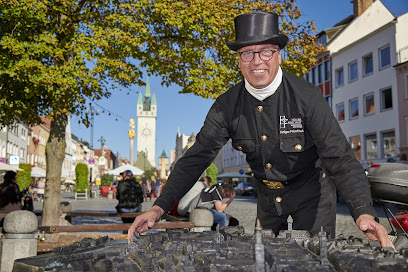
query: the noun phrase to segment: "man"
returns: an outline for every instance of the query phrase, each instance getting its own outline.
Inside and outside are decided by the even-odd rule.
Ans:
[[[221,186],[215,185],[210,188],[206,188],[202,191],[201,195],[203,206],[210,202],[213,206],[210,209],[213,215],[214,222],[213,229],[215,229],[216,225],[225,226],[229,226],[229,221],[232,216],[224,212],[234,199],[236,195],[233,188],[230,184],[224,184]],[[230,198],[225,202],[221,201],[225,198]]]
[[[189,213],[196,208],[199,203],[200,199],[200,195],[203,189],[210,187],[212,182],[211,178],[207,176],[205,176],[195,183],[194,185],[180,200],[177,207],[177,213],[182,216],[186,216]]]
[[[17,174],[13,171],[7,171],[4,176],[4,182],[0,184],[0,212],[8,213],[17,210],[21,210],[22,206],[21,199],[23,195],[20,191],[19,187],[16,182],[16,178]]]
[[[146,201],[147,201],[147,197],[146,193],[147,187],[148,184],[147,179],[144,173],[143,173],[141,177],[141,184],[143,192],[143,196]]]
[[[17,173],[13,171],[7,171],[4,176],[4,182],[0,184],[0,212],[7,213],[18,210],[21,210],[22,208],[21,198],[25,193],[20,192],[19,187],[16,183],[16,179]],[[0,227],[2,227],[4,219],[3,217],[0,221]]]
[[[258,189],[258,204],[257,215],[263,228],[272,229],[275,234],[286,228],[286,222],[289,215],[294,219],[293,228],[298,229],[317,231],[322,227],[334,236],[335,225],[335,205],[332,200],[336,195],[327,179],[320,179],[320,169],[315,164],[320,160],[348,206],[351,213],[361,231],[372,240],[380,240],[382,247],[393,247],[383,226],[376,222],[376,214],[373,208],[367,179],[361,165],[356,159],[329,106],[318,88],[302,79],[281,69],[281,51],[288,43],[288,36],[279,33],[278,18],[275,13],[265,12],[254,12],[236,16],[235,21],[236,41],[226,43],[230,50],[237,51],[239,58],[239,67],[245,79],[217,98],[210,110],[194,144],[176,164],[161,195],[149,211],[136,218],[129,231],[129,239],[137,231],[141,233],[153,227],[163,214],[169,210],[189,189],[193,185],[194,181],[210,164],[224,144],[231,138],[233,147],[245,153],[247,161],[254,173],[251,183]]]
[[[116,188],[117,190],[116,194],[116,198],[119,202],[116,207],[117,211],[122,213],[129,212],[134,212],[141,211],[141,205],[140,205],[143,201],[143,193],[141,185],[133,179],[133,174],[131,170],[127,170],[122,173],[121,174],[123,178],[118,184]],[[132,223],[134,219],[132,218],[128,218],[122,217],[123,223]]]

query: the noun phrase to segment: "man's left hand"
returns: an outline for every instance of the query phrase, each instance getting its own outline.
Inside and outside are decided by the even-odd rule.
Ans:
[[[385,228],[374,220],[374,217],[368,214],[362,214],[357,218],[356,223],[360,230],[370,239],[374,241],[378,240],[381,244],[382,247],[391,247],[396,251],[394,246],[390,240],[388,234],[388,233]]]

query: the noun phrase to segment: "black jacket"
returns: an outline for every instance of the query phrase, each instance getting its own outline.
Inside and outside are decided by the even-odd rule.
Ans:
[[[129,179],[120,181],[119,182],[116,188],[117,188],[116,199],[120,200],[119,201],[118,205],[115,207],[118,209],[131,209],[136,208],[140,205],[139,204],[143,202],[143,193],[141,185],[133,179]]]
[[[245,153],[247,161],[257,179],[254,185],[261,191],[274,193],[263,184],[262,180],[281,181],[286,187],[283,192],[286,202],[281,204],[283,213],[290,213],[309,201],[320,196],[320,188],[314,189],[313,184],[305,186],[305,182],[317,173],[316,163],[319,158],[347,204],[354,219],[365,213],[375,216],[367,179],[360,163],[355,157],[328,104],[316,86],[284,70],[282,82],[275,94],[262,101],[257,100],[247,92],[242,81],[217,98],[207,116],[204,124],[196,138],[196,142],[176,164],[160,196],[155,203],[167,212],[194,184],[204,170],[209,166],[225,143],[231,138],[233,147]]]

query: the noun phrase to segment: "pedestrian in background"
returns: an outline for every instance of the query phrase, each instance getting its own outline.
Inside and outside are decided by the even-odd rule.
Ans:
[[[8,213],[14,211],[22,209],[22,203],[21,199],[25,192],[20,192],[19,186],[16,183],[16,178],[17,174],[13,171],[7,171],[4,177],[4,181],[0,185],[0,212],[4,213]],[[0,220],[0,226],[2,227],[4,218]]]
[[[152,175],[151,177],[150,186],[150,201],[152,197],[157,197],[157,193],[156,191],[157,187],[156,180],[155,176]]]
[[[200,178],[190,190],[182,197],[177,205],[176,210],[177,208],[177,214],[182,216],[186,216],[200,204],[201,197],[200,196],[202,191],[206,188],[207,188],[211,187],[212,181],[210,177],[209,176],[205,176],[205,177]]]
[[[147,200],[147,188],[148,182],[146,177],[144,173],[141,176],[141,185],[142,187],[144,200],[148,201]]]
[[[368,181],[363,168],[354,155],[352,150],[329,106],[318,87],[284,70],[280,66],[282,60],[281,51],[287,44],[289,39],[286,35],[280,34],[277,14],[270,12],[252,12],[237,16],[234,20],[235,26],[235,41],[225,43],[232,50],[237,52],[238,64],[244,79],[217,98],[210,110],[193,146],[178,161],[170,175],[161,195],[149,211],[137,217],[129,230],[129,241],[136,231],[141,233],[153,227],[163,214],[167,213],[182,196],[187,193],[201,174],[213,161],[222,147],[231,139],[233,148],[246,154],[246,159],[254,174],[250,181],[258,191],[257,215],[263,228],[270,229],[276,234],[281,230],[287,229],[287,219],[289,215],[293,218],[293,229],[317,232],[322,228],[333,237],[335,233],[335,187],[340,191],[358,228],[370,239],[380,241],[383,247],[393,247],[386,230],[379,222],[373,206]],[[329,179],[321,179],[321,169],[315,166],[319,159],[327,171]]]
[[[162,187],[161,183],[162,185],[161,179],[157,178],[156,181],[156,187],[157,197],[159,197],[161,192]]]
[[[236,195],[233,188],[231,184],[224,184],[220,186],[217,184],[210,187],[203,189],[201,193],[201,199],[202,203],[200,206],[208,207],[210,211],[211,211],[213,215],[214,223],[211,230],[215,230],[217,225],[220,225],[221,227],[228,226],[231,218],[233,218],[230,214],[226,214],[225,211],[232,202]],[[229,198],[225,203],[223,200],[224,198]],[[235,218],[233,219],[238,222]],[[233,225],[238,225],[237,223]]]
[[[133,178],[133,174],[131,170],[127,170],[122,173],[123,179],[118,182],[116,194],[116,199],[119,201],[116,207],[118,213],[127,213],[141,211],[141,205],[140,205],[143,201],[143,193],[141,185]],[[122,223],[131,223],[135,220],[133,218],[122,217]]]

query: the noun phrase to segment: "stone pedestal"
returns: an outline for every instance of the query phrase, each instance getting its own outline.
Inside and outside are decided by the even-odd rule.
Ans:
[[[200,209],[195,209],[189,213],[189,221],[194,222],[195,226],[195,227],[190,230],[193,232],[195,232],[210,231],[213,224],[213,215],[210,210],[198,208]]]
[[[109,191],[108,194],[108,199],[113,199],[113,191]]]
[[[20,210],[9,213],[5,218],[3,226],[5,233],[5,237],[2,241],[1,262],[0,272],[11,272],[13,268],[14,262],[16,259],[25,258],[37,255],[37,237],[35,232],[38,230],[38,223],[37,216],[32,212],[24,210]]]

